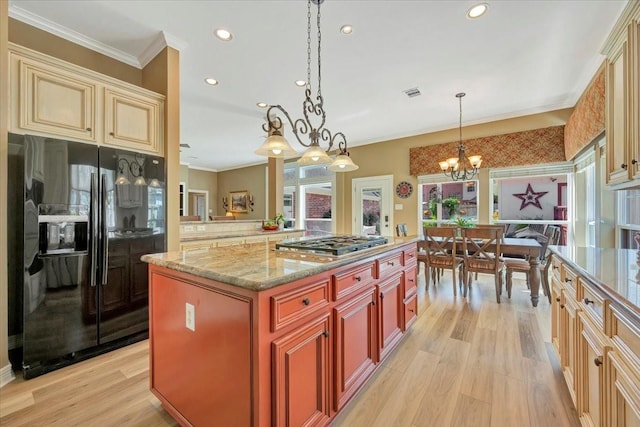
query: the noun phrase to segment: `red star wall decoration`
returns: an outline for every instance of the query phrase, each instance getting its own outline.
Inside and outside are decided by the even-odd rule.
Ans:
[[[526,206],[531,205],[535,206],[539,209],[542,209],[539,199],[548,193],[548,191],[540,192],[534,192],[530,183],[529,185],[528,183],[526,193],[516,193],[512,195],[522,200],[521,207],[520,205],[520,210],[523,210]]]

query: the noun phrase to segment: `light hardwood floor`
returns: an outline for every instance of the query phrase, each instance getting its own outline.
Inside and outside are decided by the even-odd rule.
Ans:
[[[550,307],[546,299],[541,299],[538,308],[532,308],[523,280],[515,280],[512,300],[503,295],[502,304],[496,304],[492,277],[481,274],[467,299],[453,296],[450,273],[445,273],[439,284],[426,292],[423,272],[419,276],[419,318],[403,341],[333,423],[335,427],[519,426],[578,426],[579,422],[550,343]],[[28,381],[17,379],[0,390],[0,426],[173,426],[178,425],[163,409],[149,390],[148,365],[148,342],[144,341]]]

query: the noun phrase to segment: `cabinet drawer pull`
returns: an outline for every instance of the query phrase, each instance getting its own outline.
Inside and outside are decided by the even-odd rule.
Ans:
[[[622,169],[627,169],[627,167],[628,165],[624,163],[622,163],[621,166]]]
[[[600,366],[602,365],[602,358],[603,357],[599,356],[594,359],[594,364],[599,367]]]
[[[561,298],[560,300],[560,297],[556,297],[556,301],[559,302],[560,302]]]
[[[390,261],[389,263],[388,261],[388,265],[393,266],[395,265],[395,263]]]
[[[361,280],[361,276],[356,276],[354,277],[356,281],[360,282]]]
[[[110,136],[114,136],[115,135],[114,132],[110,132],[109,134]]]
[[[572,281],[572,279],[566,278],[565,279],[566,284],[567,283],[571,283]]]
[[[413,283],[414,281],[414,279],[410,278],[407,279],[408,281]]]
[[[330,337],[329,336],[329,332],[326,330],[325,330],[322,335],[326,338]]]
[[[635,165],[639,162],[635,159],[632,159],[631,162],[632,165]]]
[[[306,306],[307,306],[311,303],[310,302],[309,298],[304,298],[302,301],[302,303]]]
[[[589,304],[593,304],[595,302],[592,300],[587,299],[589,298],[584,298],[583,302],[587,305]]]
[[[86,130],[86,131],[91,132],[92,130],[92,128],[91,127],[87,127]]]
[[[555,270],[559,269],[557,268],[559,267],[555,265],[554,264],[552,268]]]
[[[414,311],[413,309],[409,309],[409,310],[412,314]]]

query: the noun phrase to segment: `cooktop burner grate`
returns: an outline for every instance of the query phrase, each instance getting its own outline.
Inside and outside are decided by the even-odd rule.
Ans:
[[[287,241],[276,243],[276,249],[281,250],[302,251],[307,252],[329,254],[338,256],[357,251],[370,248],[387,243],[388,241],[386,237],[378,236],[352,236],[347,235],[343,236],[336,236],[317,238],[313,238],[289,242]]]

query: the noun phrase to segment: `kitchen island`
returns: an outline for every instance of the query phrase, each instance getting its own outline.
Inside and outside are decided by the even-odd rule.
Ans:
[[[266,426],[326,425],[334,418],[402,339],[417,315],[416,274],[416,238],[390,238],[389,243],[340,256],[276,250],[273,241],[202,250],[145,255],[142,259],[150,264],[150,363],[151,389],[169,413],[183,425]]]

